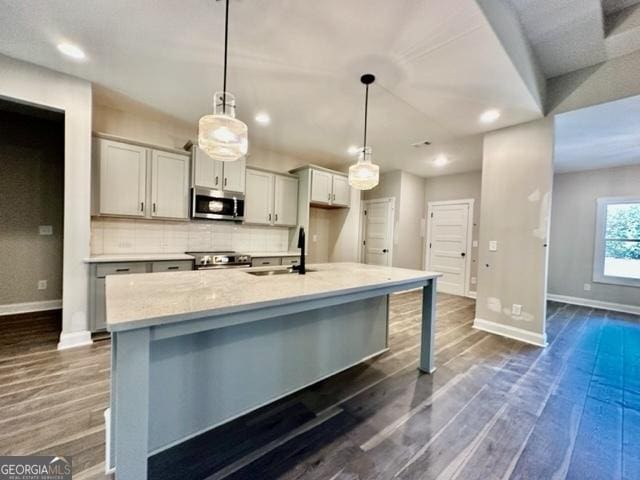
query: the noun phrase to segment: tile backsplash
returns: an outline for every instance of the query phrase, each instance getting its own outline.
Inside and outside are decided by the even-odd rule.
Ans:
[[[198,221],[178,222],[136,219],[92,218],[91,225],[91,255],[108,254],[152,253],[174,253],[190,251],[209,251],[232,250],[244,252],[282,252],[288,250],[288,228],[251,226],[224,222]]]

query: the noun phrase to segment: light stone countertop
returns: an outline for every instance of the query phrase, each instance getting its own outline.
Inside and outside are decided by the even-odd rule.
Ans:
[[[410,286],[439,276],[440,273],[352,263],[309,264],[307,274],[303,276],[298,274],[263,276],[250,275],[250,271],[265,270],[265,268],[188,271],[146,274],[115,275],[106,277],[106,310],[108,331],[119,331],[172,323],[228,313],[255,310],[260,308],[359,292],[381,287]]]
[[[293,251],[289,251],[285,252],[239,252],[249,255],[254,258],[278,257],[300,257],[301,255],[300,251],[297,252]]]
[[[182,253],[134,253],[130,254],[107,254],[93,255],[82,260],[86,263],[101,263],[124,262],[137,262],[164,261],[187,260],[194,260],[193,256]]]
[[[125,262],[136,262],[140,261],[144,262],[155,261],[193,260],[193,256],[182,253],[132,253],[130,254],[105,254],[93,255],[82,260],[86,263],[102,263]],[[299,257],[301,252],[293,252],[289,251],[281,252],[248,252],[242,251],[241,254],[247,254],[254,258],[281,257]]]

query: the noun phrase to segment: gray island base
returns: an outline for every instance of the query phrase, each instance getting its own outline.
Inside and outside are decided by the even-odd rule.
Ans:
[[[435,294],[437,273],[351,263],[310,265],[308,275],[291,274],[255,277],[249,270],[195,271],[106,277],[107,328],[112,334],[112,395],[108,419],[107,464],[116,469],[118,480],[139,480],[147,478],[148,457],[384,352],[388,349],[388,294],[423,287],[422,341],[419,368],[428,374],[434,371]]]

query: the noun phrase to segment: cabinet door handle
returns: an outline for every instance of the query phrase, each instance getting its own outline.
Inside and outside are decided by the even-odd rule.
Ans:
[[[329,193],[328,196],[328,201],[331,201],[331,193]]]
[[[167,267],[167,270],[178,270],[179,268],[179,266],[171,266]]]
[[[333,193],[332,200],[335,201],[336,197],[335,193],[334,195]]]
[[[224,185],[225,187],[227,186],[227,182],[228,180],[225,176],[224,181]]]
[[[268,216],[268,221],[271,222],[272,216],[272,215],[270,212]]]
[[[278,215],[276,212],[275,216],[275,220],[277,223],[278,219]]]
[[[155,201],[152,205],[153,214],[154,213],[156,213],[156,205]]]
[[[128,272],[131,270],[128,268],[118,268],[117,267],[116,272]]]
[[[143,212],[144,212],[144,202],[141,202],[140,205],[140,211]]]
[[[219,176],[216,176],[215,179],[215,185],[217,186],[219,182]]]

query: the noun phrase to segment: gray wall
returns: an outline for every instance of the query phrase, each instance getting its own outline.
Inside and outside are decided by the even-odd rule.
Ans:
[[[476,318],[490,322],[500,328],[541,343],[545,338],[547,257],[548,230],[553,172],[554,128],[552,119],[547,118],[488,133],[485,137],[483,149],[482,200],[480,223],[479,267],[476,312]],[[522,305],[522,316],[511,315],[512,304]],[[489,243],[492,239],[498,242],[498,251],[489,252]]]
[[[481,207],[480,201],[481,197],[482,177],[482,173],[479,171],[466,173],[433,177],[425,179],[425,197],[424,204],[426,205],[430,202],[469,199],[475,199],[473,222],[472,240],[479,240],[480,211]],[[476,291],[476,285],[472,283],[472,278],[477,278],[478,266],[478,247],[472,247],[471,258],[472,258],[470,283],[469,287],[471,291]]]
[[[0,211],[0,267],[3,277],[0,287],[0,305],[62,299],[62,290],[64,167],[64,125],[62,121],[56,122],[0,110]],[[38,225],[52,225],[53,236],[39,236]],[[38,280],[48,280],[48,289],[37,290]]]
[[[364,200],[392,197],[395,198],[395,221],[392,265],[396,267],[416,269],[423,269],[423,247],[422,224],[425,214],[424,191],[424,178],[403,171],[398,170],[387,172],[381,175],[380,182],[374,189],[364,192]]]
[[[551,224],[549,280],[548,292],[554,294],[631,305],[640,306],[640,288],[592,283],[593,268],[596,210],[596,201],[597,197],[640,195],[640,165],[633,166],[559,174],[554,177],[553,200]],[[591,284],[591,291],[584,291],[585,283]]]

